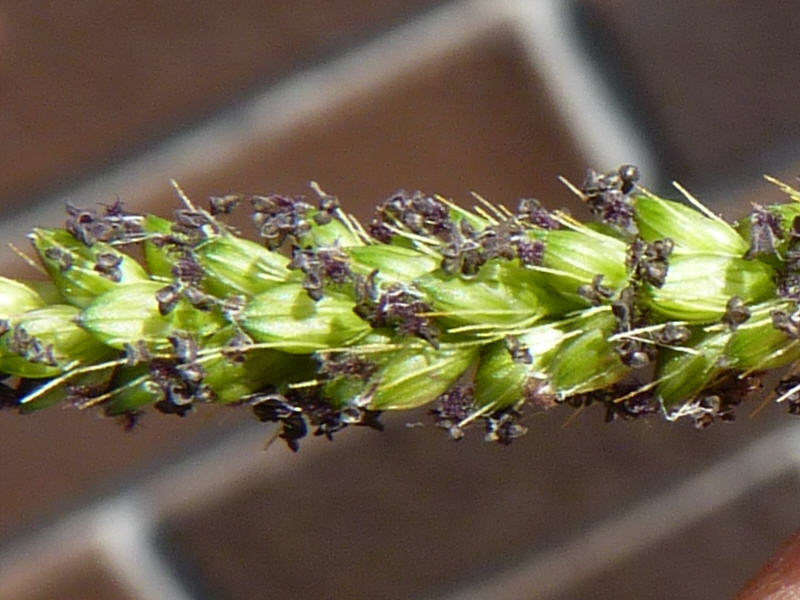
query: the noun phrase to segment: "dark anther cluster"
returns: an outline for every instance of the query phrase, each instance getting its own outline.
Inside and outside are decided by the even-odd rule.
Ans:
[[[736,373],[730,373],[723,379],[713,386],[703,391],[704,395],[697,404],[699,409],[693,417],[695,427],[699,429],[706,428],[716,421],[730,422],[735,420],[734,408],[745,400],[749,396],[762,388],[760,374],[751,374],[745,377],[741,377]]]
[[[516,243],[516,248],[520,263],[524,266],[534,266],[541,265],[544,257],[545,246],[543,242],[539,240],[535,240],[519,239]]]
[[[151,358],[151,354],[144,340],[139,340],[134,344],[125,342],[123,346],[124,356],[126,360],[126,365],[132,367],[138,364],[149,361]]]
[[[241,194],[229,194],[222,196],[213,196],[208,198],[209,206],[209,212],[212,216],[223,215],[227,215],[233,212],[239,205],[243,198]]]
[[[796,216],[793,220],[785,253],[783,270],[779,273],[778,286],[779,293],[782,297],[791,299],[800,302],[800,216]]]
[[[144,411],[138,410],[132,410],[117,416],[117,419],[125,432],[129,432],[136,429],[144,415]]]
[[[526,404],[541,410],[549,410],[557,405],[557,398],[548,384],[545,380],[535,377],[528,377],[523,386],[522,396]]]
[[[459,424],[467,418],[474,411],[473,390],[472,385],[455,385],[437,398],[435,408],[430,410],[429,414],[433,415],[437,427],[447,430],[451,439],[458,440],[463,438],[464,432]]]
[[[722,397],[716,394],[710,394],[704,396],[698,403],[698,407],[705,412],[698,411],[696,415],[693,415],[694,426],[698,429],[705,429],[718,420],[725,422],[730,422],[735,420],[735,414],[732,406]]]
[[[608,423],[617,420],[631,420],[660,412],[660,407],[652,391],[639,392],[626,398],[632,392],[636,391],[636,383],[627,384],[618,384],[602,393],[597,393],[596,401],[602,402],[605,408],[604,420]],[[625,398],[621,402],[618,398]]]
[[[528,347],[520,342],[518,337],[510,335],[507,335],[504,340],[506,347],[510,354],[513,361],[522,364],[530,364],[534,361]]]
[[[593,278],[591,284],[584,284],[578,287],[577,293],[594,306],[598,306],[610,299],[613,295],[613,290],[602,284],[604,274],[596,274]]]
[[[544,208],[538,200],[534,198],[524,198],[519,201],[516,218],[522,223],[542,229],[549,230],[558,229],[561,225],[551,212]]]
[[[668,268],[668,259],[674,247],[673,241],[667,238],[648,243],[637,236],[628,248],[626,263],[631,272],[634,283],[643,282],[658,288],[662,287],[666,279]]]
[[[649,396],[642,394],[620,402],[609,402],[605,403],[605,412],[604,419],[607,423],[618,419],[625,420],[632,420],[643,416],[657,413],[659,410],[657,403]]]
[[[176,261],[172,269],[172,274],[175,279],[175,281],[185,286],[194,287],[200,286],[204,276],[204,269],[189,255],[185,255]]]
[[[430,317],[424,315],[431,311],[431,307],[420,299],[417,295],[400,284],[393,284],[379,291],[376,281],[377,270],[366,277],[355,275],[355,313],[375,328],[384,327],[396,328],[397,332],[418,336],[438,349],[438,339],[440,332]]]
[[[433,197],[424,194],[418,191],[411,195],[401,190],[378,206],[375,216],[368,227],[369,234],[378,241],[388,243],[394,235],[387,225],[400,226],[417,235],[436,236],[447,231],[450,227],[451,222],[448,206]]]
[[[292,246],[292,261],[287,265],[289,269],[299,270],[304,273],[303,287],[313,300],[318,301],[323,297],[323,287],[326,280],[336,284],[342,284],[352,279],[352,274],[348,266],[349,256],[340,249],[335,247],[317,250],[310,248],[301,248],[297,246]]]
[[[471,231],[472,238],[479,242],[482,256],[484,262],[494,258],[501,258],[507,260],[512,260],[518,256],[517,246],[522,242],[534,243],[526,238],[525,231],[517,220],[505,220],[497,225],[485,228],[479,232]],[[467,223],[466,219],[462,221],[462,225]]]
[[[272,393],[255,395],[251,400],[253,412],[261,422],[279,422],[281,427],[279,437],[285,440],[289,448],[296,453],[299,449],[299,440],[306,436],[308,430],[302,409],[290,403],[287,398],[280,394]]]
[[[628,286],[621,291],[618,299],[612,303],[611,308],[617,322],[616,333],[624,333],[642,326],[647,323],[646,315],[641,312],[636,303],[636,293],[633,287]],[[623,363],[627,366],[634,369],[646,366],[656,357],[656,347],[638,339],[623,338],[615,348]]]
[[[247,347],[253,344],[252,339],[240,330],[237,330],[233,337],[223,346],[222,351],[223,356],[229,361],[234,364],[243,364],[246,360],[246,355]]]
[[[319,211],[314,214],[314,220],[317,225],[323,225],[328,223],[332,220],[335,213],[340,207],[340,202],[336,196],[322,193],[320,196],[319,201]]]
[[[69,405],[75,406],[79,409],[91,404],[96,397],[108,391],[111,382],[106,382],[100,384],[91,386],[78,384],[69,384],[65,386],[65,402]]]
[[[462,219],[459,224],[451,223],[450,230],[447,236],[448,240],[440,251],[443,256],[441,266],[443,271],[448,274],[454,274],[459,273],[467,277],[475,276],[480,268],[486,261],[480,242],[476,238],[476,232],[467,220]]]
[[[167,315],[174,309],[182,296],[194,307],[204,311],[212,310],[218,302],[215,297],[203,291],[201,286],[204,273],[203,269],[194,259],[189,252],[185,252],[181,258],[176,261],[172,269],[174,282],[156,291],[156,298],[159,308],[159,312],[163,315]]]
[[[175,307],[180,299],[181,295],[178,286],[173,283],[158,290],[155,295],[160,314],[165,315],[169,314]]]
[[[364,426],[380,431],[384,428],[379,419],[381,412],[368,410],[362,406],[351,405],[338,410],[322,399],[318,391],[309,387],[284,394],[269,392],[253,394],[245,399],[251,406],[256,417],[263,422],[275,422],[280,424],[279,438],[285,440],[290,449],[296,452],[299,448],[299,440],[307,436],[309,425],[316,428],[314,436],[323,436],[332,441],[333,434],[350,425]]]
[[[377,365],[364,357],[352,353],[342,352],[331,353],[327,352],[320,352],[317,357],[320,364],[318,374],[333,378],[340,377],[349,377],[365,381],[375,373]]]
[[[637,382],[632,381],[615,384],[607,388],[574,395],[563,401],[567,405],[577,409],[597,404],[604,406],[605,410],[604,419],[606,423],[621,419],[630,420],[659,412],[660,407],[652,391],[639,391]]]
[[[507,408],[492,414],[484,418],[486,428],[485,441],[496,442],[503,445],[507,445],[511,444],[513,440],[523,436],[527,433],[527,428],[520,424],[521,413],[513,408]]]
[[[776,255],[776,245],[778,241],[783,239],[784,235],[781,226],[781,220],[780,216],[769,211],[763,206],[755,204],[749,218],[750,222],[750,246],[745,256],[748,260],[759,256]]]
[[[47,248],[44,253],[46,258],[56,263],[61,273],[68,271],[73,266],[73,255],[69,252],[53,246]]]
[[[740,297],[734,295],[728,302],[726,306],[726,311],[722,318],[722,322],[726,324],[733,331],[740,325],[749,319],[751,315],[750,311]]]
[[[265,241],[266,246],[271,250],[277,249],[288,239],[296,240],[310,231],[311,225],[306,218],[312,206],[298,198],[290,198],[280,195],[271,195],[269,196],[252,196],[251,201],[253,208],[252,220],[258,230],[259,234]]]
[[[600,404],[605,408],[604,419],[606,423],[621,419],[630,420],[656,413],[661,409],[652,392],[639,392],[637,383],[633,381],[628,382],[618,383],[603,390],[595,390],[573,396],[567,399],[565,403],[575,408],[587,407],[596,404]]]
[[[678,325],[672,322],[667,322],[664,326],[650,333],[651,338],[658,344],[663,345],[677,345],[685,343],[691,335],[691,330],[687,327],[682,325]]]
[[[175,359],[151,359],[148,365],[150,388],[158,393],[162,399],[154,405],[162,413],[184,415],[191,410],[194,402],[213,402],[214,394],[210,387],[202,382],[206,372],[197,360],[197,346],[195,340],[187,334],[173,334],[168,338],[173,348]]]
[[[478,231],[466,219],[462,219],[458,225],[452,224],[444,238],[444,243],[440,250],[443,257],[441,265],[443,271],[448,274],[460,274],[464,277],[472,277],[476,275],[483,264],[492,259],[498,258],[506,260],[520,259],[521,264],[527,266],[540,265],[544,255],[544,243],[538,240],[530,239],[521,223],[515,217]]]
[[[54,355],[54,349],[51,343],[46,345],[36,337],[30,335],[24,327],[18,324],[12,327],[7,320],[0,320],[0,335],[11,332],[6,342],[6,347],[8,351],[21,357],[28,361],[35,363],[40,363],[50,366],[58,366],[58,362]]]
[[[113,252],[102,252],[97,255],[94,270],[110,280],[119,283],[122,278],[122,273],[119,267],[122,262],[122,256]]]
[[[204,211],[191,208],[184,208],[174,211],[175,219],[171,227],[171,231],[178,236],[184,238],[185,244],[194,245],[201,243],[211,235],[217,235],[220,231],[220,223],[214,219],[209,214]]]
[[[791,314],[781,310],[774,310],[771,313],[773,327],[784,333],[784,334],[793,339],[800,339],[800,311],[796,311]]]
[[[632,165],[623,165],[617,171],[601,174],[592,169],[588,170],[580,189],[584,195],[592,213],[600,216],[604,222],[625,229],[631,228],[634,211],[628,195],[635,189],[635,183],[639,178],[639,169]]]
[[[126,243],[140,240],[143,229],[141,216],[126,213],[122,208],[121,202],[117,201],[105,207],[103,214],[99,215],[96,210],[78,208],[68,203],[66,207],[68,218],[65,225],[66,230],[77,239],[87,246],[91,246],[98,241],[111,243],[116,242]]]
[[[782,379],[776,387],[775,392],[776,397],[784,397],[788,407],[789,414],[800,415],[800,375],[792,375]]]

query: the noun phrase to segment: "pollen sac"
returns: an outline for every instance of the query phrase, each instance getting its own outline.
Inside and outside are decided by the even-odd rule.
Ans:
[[[0,320],[8,320],[31,310],[43,307],[46,303],[37,292],[31,287],[23,283],[10,279],[4,277],[0,277]]]
[[[763,206],[754,203],[752,212],[735,223],[736,230],[745,240],[749,240],[750,245],[745,258],[757,258],[768,261],[772,264],[774,258],[785,256],[791,237],[791,227],[795,218],[800,216],[800,203],[796,202]]]
[[[350,269],[348,255],[340,248],[336,246],[322,249],[304,248],[293,246],[291,259],[287,269],[299,271],[303,274],[303,287],[312,299],[318,301],[323,297],[326,283],[336,285],[341,285],[353,279],[353,274]]]
[[[732,330],[736,330],[739,326],[750,318],[751,314],[749,309],[739,296],[733,296],[729,301],[726,307],[726,311],[722,318],[722,322],[726,324]]]
[[[389,242],[394,234],[387,226],[387,224],[407,230],[417,235],[433,237],[446,232],[452,225],[450,210],[447,205],[436,198],[424,194],[418,191],[411,195],[401,190],[382,203],[376,210],[376,216],[370,225],[370,231],[376,239],[385,242]]]
[[[354,301],[345,294],[328,290],[319,301],[311,299],[301,284],[286,283],[253,297],[236,318],[237,322],[255,341],[274,344],[277,349],[292,353],[304,353],[352,344],[371,330],[370,325],[353,313]]]
[[[146,281],[115,288],[98,297],[80,313],[79,324],[111,348],[122,349],[142,343],[151,351],[170,347],[169,336],[175,331],[189,331],[200,340],[216,331],[225,321],[219,312],[201,311],[192,306],[186,298],[177,297],[169,310],[162,314],[164,282]]]
[[[651,243],[647,243],[638,236],[629,246],[626,264],[631,271],[634,281],[647,283],[656,287],[661,287],[666,279],[668,268],[668,259],[674,247],[672,240],[668,239],[655,241]]]
[[[466,420],[475,409],[472,387],[467,385],[455,385],[437,398],[437,406],[428,412],[434,415],[436,426],[447,430],[451,439],[458,440],[463,438],[464,432],[460,423]]]
[[[356,275],[354,288],[356,303],[353,311],[374,328],[392,328],[405,335],[413,335],[425,340],[434,346],[438,345],[440,331],[430,315],[432,309],[423,299],[419,290],[407,287],[400,283],[393,283],[379,289],[377,282],[377,269],[367,277]]]
[[[634,198],[634,216],[640,236],[647,242],[651,243],[657,240],[669,239],[673,241],[675,253],[705,252],[715,254],[724,254],[742,257],[748,250],[748,244],[734,228],[720,219],[713,219],[694,209],[677,202],[666,200],[650,195],[639,195]]]
[[[557,229],[562,226],[557,219],[546,209],[542,205],[540,201],[534,198],[524,198],[519,201],[516,217],[520,222],[545,230]]]
[[[88,247],[65,230],[53,229],[36,229],[30,234],[30,238],[51,279],[55,284],[66,301],[78,307],[85,307],[96,297],[117,286],[147,280],[147,273],[134,259],[116,250],[111,246],[103,242],[97,242]]]
[[[313,207],[298,198],[291,198],[279,195],[269,196],[252,196],[251,201],[253,209],[252,219],[266,245],[271,251],[280,247],[286,239],[296,239],[308,232],[311,226],[309,219],[309,212]]]
[[[5,332],[0,339],[0,372],[27,378],[37,378],[50,377],[60,374],[70,366],[93,363],[109,353],[110,350],[77,324],[78,309],[68,305],[54,305],[29,311],[10,323],[6,322]]]
[[[588,170],[581,189],[592,213],[600,216],[605,223],[618,227],[625,230],[630,228],[633,214],[633,210],[628,195],[634,188],[635,183],[639,178],[638,168],[632,165],[623,165],[615,172],[600,174],[592,169]]]
[[[96,210],[76,207],[67,203],[66,210],[69,215],[64,228],[77,240],[87,246],[91,246],[98,242],[114,242],[129,243],[139,240],[142,232],[142,219],[140,215],[126,213],[123,209],[121,201],[117,201],[105,206],[105,210],[99,215]]]
[[[763,301],[775,294],[774,273],[764,262],[713,254],[683,254],[671,256],[666,279],[661,287],[650,285],[644,286],[643,295],[645,304],[657,315],[663,318],[700,323],[719,321],[728,311],[728,304],[733,296],[738,296],[743,304],[747,305]]]

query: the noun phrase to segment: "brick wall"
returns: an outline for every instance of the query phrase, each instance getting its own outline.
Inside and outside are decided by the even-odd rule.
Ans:
[[[366,4],[353,2],[242,2],[231,8],[215,2],[113,4],[88,1],[44,7],[11,1],[0,7],[0,133],[5,144],[0,168],[1,238],[24,246],[24,232],[37,223],[58,223],[64,198],[85,206],[120,198],[131,208],[168,213],[175,204],[172,177],[195,199],[230,191],[303,193],[312,177],[360,217],[396,188],[422,188],[466,201],[472,189],[500,203],[535,194],[548,205],[582,210],[555,176],[579,179],[587,166],[610,168],[623,161],[641,164],[647,185],[660,190],[673,177],[732,217],[750,202],[781,198],[758,178],[766,170],[791,180],[800,159],[795,147],[800,123],[794,113],[796,16],[788,9],[713,2],[395,0]],[[333,443],[310,440],[296,456],[277,446],[261,451],[271,431],[237,410],[208,406],[185,419],[148,413],[141,428],[130,434],[91,413],[57,408],[24,417],[0,411],[0,485],[4,500],[0,520],[0,598],[54,598],[624,598],[729,597],[797,525],[797,434],[779,406],[703,432],[662,422],[602,425],[602,416],[591,409],[562,429],[568,413],[555,411],[529,424],[530,434],[507,449],[486,445],[476,436],[455,445],[431,427],[407,428],[418,416],[393,416],[384,434],[348,430]],[[4,273],[26,273],[24,263],[7,250],[1,258]]]

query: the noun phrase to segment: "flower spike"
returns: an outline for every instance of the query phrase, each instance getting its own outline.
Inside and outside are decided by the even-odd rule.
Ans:
[[[524,433],[527,415],[562,405],[579,409],[601,403],[607,421],[659,413],[670,420],[687,417],[699,427],[733,419],[735,406],[757,390],[761,373],[800,361],[800,205],[797,191],[773,179],[792,201],[774,206],[754,205],[751,214],[732,225],[707,209],[679,185],[687,203],[663,199],[639,186],[639,169],[627,164],[608,174],[589,170],[580,187],[567,183],[599,221],[586,224],[528,197],[513,211],[475,195],[477,205],[470,211],[440,196],[400,191],[382,203],[366,226],[342,210],[339,200],[312,183],[317,202],[282,195],[210,197],[208,210],[196,206],[173,181],[182,204],[172,219],[126,213],[118,202],[100,211],[69,206],[64,229],[35,229],[29,236],[49,281],[27,282],[0,277],[0,404],[28,413],[61,402],[122,417],[129,429],[147,406],[184,418],[199,404],[247,405],[261,421],[279,423],[279,435],[294,451],[307,433],[328,437],[353,424],[381,430],[380,413],[428,405],[435,424],[459,440],[470,427],[483,424],[486,440],[507,444]],[[800,382],[792,370],[775,392],[791,413],[800,413]],[[227,214],[250,206],[254,239],[245,238],[224,222]]]

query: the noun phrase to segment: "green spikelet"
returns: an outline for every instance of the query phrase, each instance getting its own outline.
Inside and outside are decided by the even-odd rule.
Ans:
[[[261,421],[279,423],[281,436],[293,450],[309,431],[328,437],[351,424],[380,429],[379,413],[429,405],[436,424],[458,440],[470,425],[483,423],[486,439],[506,444],[525,432],[524,415],[562,405],[574,407],[602,404],[607,421],[658,413],[671,420],[687,416],[698,426],[732,418],[734,407],[756,388],[759,374],[800,360],[800,194],[784,185],[791,203],[755,208],[732,226],[687,195],[688,204],[658,197],[637,186],[638,170],[628,165],[610,174],[589,173],[577,192],[599,220],[586,224],[527,199],[513,212],[484,201],[469,211],[435,195],[397,193],[379,206],[372,221],[364,226],[342,210],[337,199],[311,184],[320,199],[314,204],[281,195],[211,198],[208,210],[196,207],[178,188],[183,204],[171,218],[127,214],[117,203],[100,212],[71,207],[64,229],[36,229],[29,237],[50,281],[24,282],[0,277],[0,374],[5,402],[26,413],[64,401],[130,419],[149,406],[168,414],[187,415],[199,404],[247,405]],[[223,220],[241,202],[249,204],[257,236],[247,240]],[[777,391],[793,412],[800,412],[800,378],[790,371]]]

